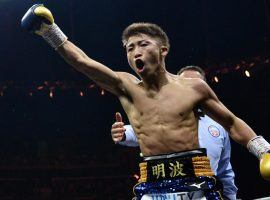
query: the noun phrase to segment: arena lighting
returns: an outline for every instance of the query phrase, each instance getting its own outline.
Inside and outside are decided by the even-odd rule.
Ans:
[[[139,180],[140,177],[138,176],[140,175],[134,174],[133,177],[137,180]]]
[[[89,87],[89,89],[91,89],[95,87],[95,84],[90,84]]]
[[[215,75],[213,79],[217,84],[219,82],[219,78],[216,76]]]
[[[241,68],[240,64],[238,64],[235,66],[235,70],[237,70]]]
[[[43,86],[39,86],[38,85],[37,90],[41,90],[45,87]]]
[[[87,93],[95,87],[100,96],[105,96],[105,91],[95,84],[93,83],[88,83],[86,84],[81,82],[73,81],[63,81],[59,80],[55,81],[51,81],[45,80],[38,83],[34,82],[29,85],[29,83],[21,82],[16,82],[12,80],[8,80],[0,83],[0,97],[4,97],[8,92],[8,90],[13,89],[18,90],[25,91],[27,96],[34,97],[37,92],[42,92],[43,90],[46,94],[48,93],[49,97],[53,99],[55,90],[59,90],[64,91],[70,90],[75,91],[75,95],[81,97],[86,97]],[[212,81],[210,82],[219,83],[222,75],[235,72],[236,71],[240,71],[236,74],[242,75],[247,77],[256,76],[256,71],[250,71],[254,68],[269,66],[270,62],[270,57],[262,56],[258,56],[256,57],[248,58],[249,62],[243,60],[236,63],[223,63],[222,66],[224,67],[214,67],[216,68],[210,67],[205,69],[207,76]]]
[[[250,77],[251,75],[249,71],[247,70],[245,70],[244,72],[246,76],[246,77]]]
[[[80,93],[79,93],[82,98],[84,95],[84,94],[81,90]]]
[[[50,98],[53,98],[54,96],[54,94],[52,90],[50,90],[49,95]]]
[[[249,64],[249,67],[254,67],[255,65],[255,63],[253,62]]]
[[[105,95],[105,92],[102,88],[101,93],[102,96]]]

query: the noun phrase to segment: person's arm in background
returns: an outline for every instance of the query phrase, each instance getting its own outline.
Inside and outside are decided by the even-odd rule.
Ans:
[[[219,127],[221,128],[221,132],[224,134],[224,138],[223,147],[218,165],[217,172],[217,176],[219,179],[223,184],[223,195],[225,195],[228,199],[232,200],[236,200],[236,196],[238,188],[236,186],[234,181],[235,175],[230,162],[231,154],[231,146],[230,141],[229,134],[223,127]]]
[[[134,147],[138,147],[139,146],[137,138],[133,129],[131,125],[126,125],[124,126],[126,130],[124,134],[125,134],[125,140],[123,141],[118,142],[118,144],[120,144],[124,146]]]
[[[135,133],[131,125],[124,125],[124,123],[122,121],[122,117],[120,113],[118,111],[115,116],[116,120],[116,122],[112,125],[111,132],[112,140],[116,143],[120,144],[124,146],[137,147],[139,146],[137,138]]]
[[[207,148],[207,155],[210,160],[211,168],[219,180],[223,185],[224,190],[222,195],[228,197],[223,199],[237,200],[236,199],[237,188],[234,183],[234,173],[232,170],[230,163],[231,148],[228,134],[222,126],[206,115],[200,116],[199,120],[199,124],[198,135],[200,148]]]

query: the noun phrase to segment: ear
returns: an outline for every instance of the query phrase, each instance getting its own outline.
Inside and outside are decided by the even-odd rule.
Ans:
[[[161,55],[165,57],[168,53],[168,48],[165,46],[161,46],[160,50],[161,54]]]

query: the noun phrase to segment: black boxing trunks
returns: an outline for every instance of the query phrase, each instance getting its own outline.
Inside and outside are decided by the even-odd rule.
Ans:
[[[140,176],[139,183],[134,186],[135,200],[181,200],[202,199],[217,200],[222,199],[221,194],[222,188],[217,187],[217,180],[214,176],[214,174],[211,169],[210,162],[206,155],[206,149],[195,149],[197,150],[186,151],[170,154],[144,157],[144,162],[140,163]]]

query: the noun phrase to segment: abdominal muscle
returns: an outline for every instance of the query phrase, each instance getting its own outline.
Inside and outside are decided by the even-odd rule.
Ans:
[[[159,122],[154,123],[155,119],[145,121],[141,126],[138,124],[133,125],[135,133],[136,133],[142,154],[145,156],[150,156],[162,154],[172,153],[182,151],[190,150],[198,148],[198,136],[197,132],[198,128],[198,124],[195,117],[191,117],[191,118],[183,120],[179,119],[180,120],[174,120],[174,123],[166,122],[168,123],[157,123]]]
[[[138,85],[133,85],[128,88],[129,90],[130,96],[122,96],[119,98],[122,105],[128,116],[130,122],[137,136],[141,151],[144,156],[148,156],[178,152],[198,148],[198,119],[195,117],[194,108],[201,99],[202,97],[193,89],[191,80],[181,79],[180,82],[173,80],[163,86],[158,90],[150,90]]]

